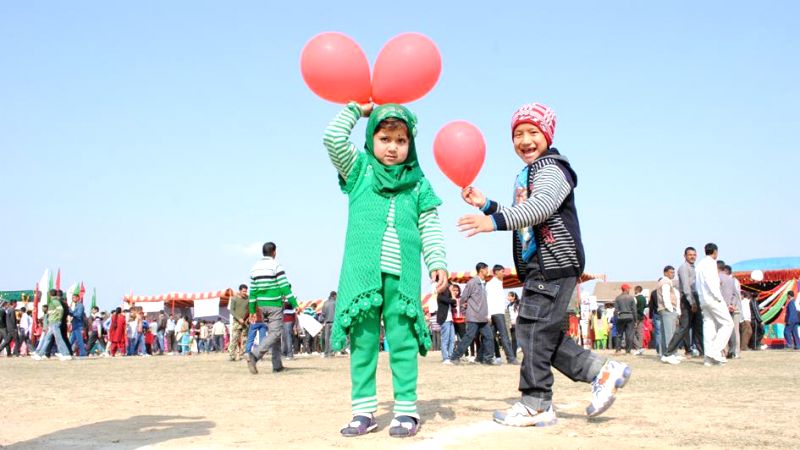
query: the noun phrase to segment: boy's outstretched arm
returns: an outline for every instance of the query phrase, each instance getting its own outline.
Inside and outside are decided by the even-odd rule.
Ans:
[[[431,276],[431,280],[435,283],[436,291],[441,292],[445,289],[448,276],[447,272],[446,255],[444,244],[444,239],[440,221],[436,208],[423,212],[420,216],[418,222],[418,228],[420,232],[423,258]]]
[[[466,215],[461,217],[458,222],[459,230],[467,233],[467,238],[482,232],[502,231],[513,230],[536,225],[546,221],[560,206],[572,190],[572,186],[560,169],[554,166],[550,166],[538,171],[534,179],[534,184],[536,188],[528,199],[510,208],[504,208],[495,202],[487,199],[481,209],[487,215]]]
[[[327,150],[332,163],[339,173],[342,178],[346,181],[352,169],[356,159],[358,151],[356,146],[349,140],[352,130],[360,117],[369,115],[372,110],[372,104],[359,105],[355,102],[351,102],[330,122],[325,131],[323,142]]]

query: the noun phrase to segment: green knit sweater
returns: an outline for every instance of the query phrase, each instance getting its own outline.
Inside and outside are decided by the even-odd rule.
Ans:
[[[362,313],[373,307],[379,307],[383,300],[379,293],[382,281],[381,270],[381,243],[392,198],[379,195],[372,187],[372,168],[366,161],[367,156],[360,152],[346,182],[341,184],[342,190],[349,196],[349,212],[343,264],[341,269],[335,319],[331,336],[333,348],[339,350],[345,346],[346,338],[352,324],[360,320]],[[432,210],[442,203],[427,180],[423,177],[414,188],[395,195],[395,224],[400,242],[400,250],[403,270],[400,274],[400,296],[404,304],[403,312],[415,321],[414,333],[423,356],[432,344],[420,300],[421,266],[421,242],[418,224],[420,214]]]

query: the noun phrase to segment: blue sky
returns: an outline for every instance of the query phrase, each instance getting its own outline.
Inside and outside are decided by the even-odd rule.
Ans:
[[[426,97],[409,105],[421,119],[417,141],[422,167],[445,203],[441,209],[451,270],[468,270],[477,262],[511,264],[509,235],[500,233],[465,239],[456,230],[457,217],[472,212],[435,164],[430,146],[438,129],[455,119],[469,120],[481,129],[487,142],[487,159],[475,185],[503,203],[510,200],[514,174],[522,167],[510,144],[509,116],[520,104],[538,100],[553,107],[559,117],[553,144],[569,157],[580,178],[576,196],[586,250],[588,271],[606,273],[611,280],[656,278],[665,264],[679,264],[684,246],[717,242],[721,257],[731,262],[758,257],[800,255],[796,207],[800,80],[800,5],[792,1],[753,2],[512,2],[481,5],[407,1],[385,8],[298,2],[272,6],[267,2],[138,2],[134,4],[87,2],[4,2],[0,7],[0,166],[2,218],[0,222],[0,290],[32,288],[45,267],[62,269],[66,285],[78,279],[97,289],[102,307],[117,305],[122,295],[222,289],[244,282],[264,240],[275,240],[282,263],[300,299],[320,298],[336,287],[345,231],[346,203],[321,143],[322,131],[340,107],[316,97],[305,85],[298,70],[300,53],[307,40],[322,31],[340,31],[356,39],[372,63],[386,40],[412,30],[428,35],[439,47],[444,65],[438,84]],[[362,123],[354,131],[354,142],[363,145]]]

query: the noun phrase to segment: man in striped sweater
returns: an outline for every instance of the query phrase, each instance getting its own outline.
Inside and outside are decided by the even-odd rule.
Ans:
[[[585,413],[591,417],[602,413],[612,405],[617,388],[624,386],[631,374],[627,365],[603,358],[577,345],[564,331],[570,299],[584,267],[584,255],[574,195],[577,178],[567,159],[551,146],[556,122],[555,112],[545,105],[534,103],[522,107],[513,114],[511,127],[514,150],[526,165],[516,179],[513,207],[505,208],[487,198],[478,190],[468,185],[462,192],[462,197],[468,204],[480,208],[484,215],[467,215],[459,219],[459,229],[471,236],[481,232],[512,231],[513,255],[520,279],[525,281],[517,319],[516,334],[524,356],[520,371],[521,400],[507,410],[494,412],[494,421],[511,426],[549,426],[558,422],[552,404],[553,366],[571,380],[592,383],[592,400]]]
[[[267,241],[262,248],[263,258],[255,264],[251,270],[251,284],[250,289],[249,312],[251,316],[256,315],[256,307],[260,310],[261,315],[266,323],[268,331],[266,338],[260,341],[258,347],[254,347],[248,356],[248,368],[252,374],[258,374],[257,363],[269,348],[271,352],[273,373],[285,370],[281,360],[280,341],[282,330],[283,304],[284,298],[293,308],[298,306],[284,271],[276,259],[276,244]]]

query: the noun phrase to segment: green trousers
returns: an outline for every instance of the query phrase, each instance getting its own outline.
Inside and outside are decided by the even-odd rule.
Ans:
[[[416,406],[417,395],[418,359],[419,350],[417,340],[414,334],[414,321],[404,313],[399,295],[399,278],[393,275],[383,274],[382,292],[383,302],[382,307],[374,307],[362,315],[351,327],[350,335],[351,353],[351,377],[352,387],[351,394],[353,415],[377,412],[376,374],[379,352],[380,329],[382,315],[385,329],[385,338],[388,344],[395,402],[394,411],[395,415],[407,415],[419,419]]]

